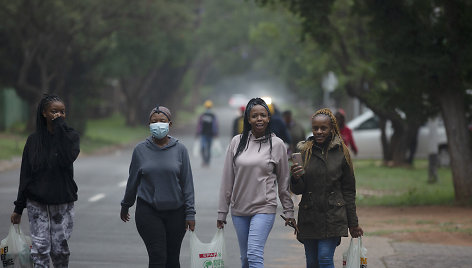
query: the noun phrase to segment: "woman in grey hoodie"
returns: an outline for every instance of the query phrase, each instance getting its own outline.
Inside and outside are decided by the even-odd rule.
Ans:
[[[260,98],[252,98],[247,105],[244,116],[244,124],[243,133],[233,138],[227,151],[219,195],[219,203],[217,223],[217,228],[223,228],[230,208],[233,223],[237,234],[240,250],[242,267],[264,267],[263,259],[264,247],[270,231],[274,223],[277,204],[277,190],[286,218],[286,224],[296,225],[294,217],[293,203],[289,191],[289,172],[286,148],[283,141],[270,132],[270,113],[267,104]]]
[[[151,111],[149,121],[151,136],[136,146],[133,152],[125,195],[121,203],[121,219],[125,222],[129,221],[130,217],[128,210],[134,203],[137,195],[137,203],[135,217],[137,229],[145,244],[149,255],[149,267],[180,267],[179,259],[181,244],[187,228],[194,232],[195,222],[194,193],[193,181],[188,152],[184,145],[178,142],[178,140],[168,135],[169,127],[172,123],[170,110],[162,106],[158,106]]]

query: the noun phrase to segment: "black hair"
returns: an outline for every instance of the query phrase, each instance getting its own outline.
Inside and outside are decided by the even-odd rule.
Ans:
[[[254,106],[259,105],[263,106],[266,110],[270,118],[271,114],[268,106],[264,100],[260,98],[252,98],[248,103],[245,110],[244,114],[243,125],[243,130],[238,147],[236,153],[233,158],[233,163],[239,155],[245,150],[248,145],[249,132],[251,128],[249,121],[250,112]],[[263,142],[269,141],[270,145],[270,152],[272,152],[272,140],[271,133],[272,135],[271,124],[270,119],[265,132],[264,138],[260,142],[260,147]],[[261,146],[259,149],[260,150]]]
[[[33,170],[39,170],[48,163],[49,154],[50,146],[48,136],[47,121],[43,114],[44,110],[47,108],[50,103],[55,102],[60,102],[64,103],[63,100],[56,95],[50,94],[43,94],[43,97],[40,101],[37,108],[36,119],[36,130],[35,134],[36,138],[32,139],[31,150],[32,150],[31,163]]]

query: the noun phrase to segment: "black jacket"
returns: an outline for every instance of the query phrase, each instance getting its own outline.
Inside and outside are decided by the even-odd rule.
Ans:
[[[336,137],[324,152],[318,146],[313,146],[312,153],[309,161],[305,166],[305,173],[299,180],[291,179],[291,189],[294,194],[302,194],[302,198],[299,205],[298,220],[299,232],[297,236],[298,240],[302,241],[305,239],[323,239],[348,235],[348,227],[353,227],[358,226],[358,220],[356,212],[355,198],[356,194],[355,179],[352,168],[348,163],[342,149],[342,144],[339,137]],[[313,143],[309,140],[304,142],[300,142],[298,147],[301,151],[304,160],[308,149]]]
[[[21,214],[26,205],[26,200],[30,199],[43,204],[62,204],[72,202],[77,200],[77,192],[78,188],[74,180],[73,163],[79,155],[80,149],[79,134],[73,129],[67,126],[62,118],[58,118],[54,120],[54,134],[49,134],[47,138],[50,145],[50,150],[46,150],[40,153],[40,157],[44,159],[48,159],[42,167],[38,168],[33,168],[32,164],[33,148],[32,144],[38,137],[38,133],[34,133],[29,136],[25,145],[23,152],[20,176],[20,181],[17,199],[14,203],[16,213]]]

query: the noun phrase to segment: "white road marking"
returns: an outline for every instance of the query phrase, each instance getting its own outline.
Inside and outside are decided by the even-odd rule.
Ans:
[[[100,193],[96,195],[91,197],[91,198],[88,199],[89,202],[95,202],[105,197],[105,194],[101,193]]]

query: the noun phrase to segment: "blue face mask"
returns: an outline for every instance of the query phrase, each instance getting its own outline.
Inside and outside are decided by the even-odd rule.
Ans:
[[[158,122],[156,123],[152,123],[149,125],[151,134],[154,138],[161,139],[165,137],[168,134],[169,130],[169,123]]]

